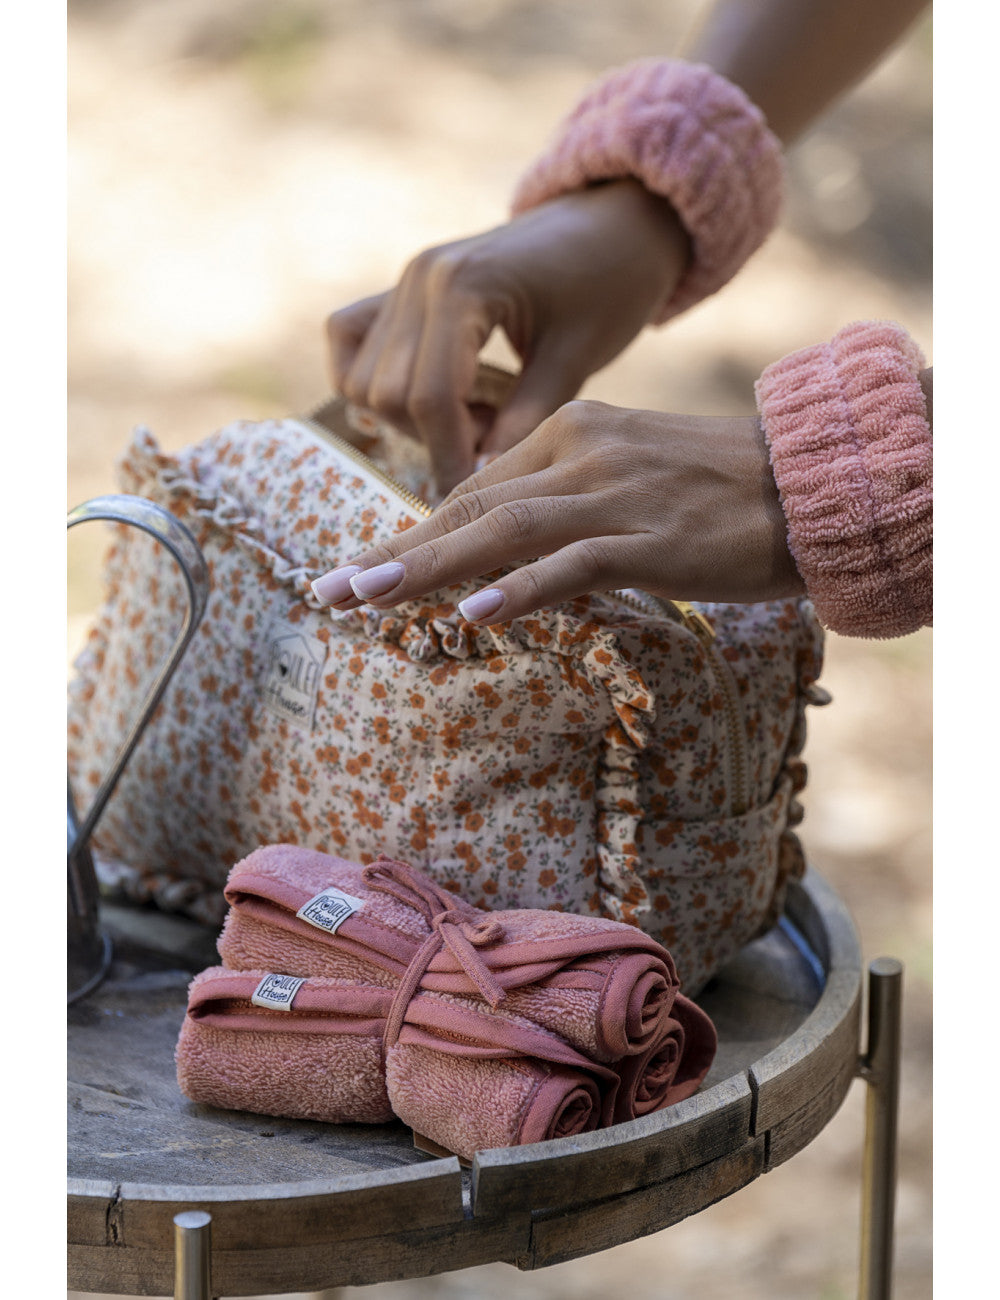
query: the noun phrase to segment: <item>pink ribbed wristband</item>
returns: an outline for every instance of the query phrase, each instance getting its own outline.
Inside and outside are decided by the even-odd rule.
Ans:
[[[520,181],[511,206],[515,214],[588,184],[630,176],[638,178],[650,190],[669,199],[692,240],[692,261],[682,281],[654,312],[653,321],[660,324],[723,287],[767,237],[779,216],[783,186],[783,165],[780,143],[767,127],[763,115],[739,88],[706,66],[669,59],[644,59],[611,71],[593,85],[563,123],[553,143]]]
[[[917,376],[925,361],[915,342],[894,322],[857,322],[840,331],[831,342],[797,352],[766,368],[756,386],[758,404],[786,519],[791,552],[821,621],[832,630],[849,635],[878,638],[902,635],[932,623],[932,445],[924,395]]]

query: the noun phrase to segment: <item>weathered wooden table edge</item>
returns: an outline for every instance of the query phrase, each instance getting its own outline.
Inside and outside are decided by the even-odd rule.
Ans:
[[[69,1182],[68,1255],[70,1289],[166,1296],[173,1288],[172,1216],[179,1208],[204,1209],[212,1215],[212,1291],[220,1296],[304,1291],[425,1276],[500,1260],[526,1270],[562,1262],[661,1230],[738,1190],[806,1146],[835,1115],[857,1071],[862,963],[853,924],[840,898],[812,869],[802,883],[791,886],[786,913],[818,956],[826,978],[814,1010],[791,1036],[748,1068],[664,1112],[578,1137],[477,1153],[469,1180],[454,1157],[307,1184],[283,1185],[187,1187],[184,1207],[177,1206],[177,1188],[76,1179]],[[385,1232],[386,1217],[399,1222],[399,1231]]]

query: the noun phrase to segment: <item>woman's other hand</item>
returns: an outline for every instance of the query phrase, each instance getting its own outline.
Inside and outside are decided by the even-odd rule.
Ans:
[[[561,196],[486,233],[422,252],[408,265],[395,289],[335,312],[326,323],[333,386],[355,404],[373,410],[427,445],[440,492],[445,493],[470,474],[479,455],[499,453],[513,446],[577,393],[585,379],[625,349],[680,280],[688,261],[688,239],[667,201],[647,192],[636,180],[624,179]],[[490,424],[470,403],[480,349],[499,325],[522,360],[521,376],[508,403]]]
[[[699,417],[626,409],[576,400],[560,408],[524,440],[458,486],[431,517],[379,547],[348,559],[313,584],[318,598],[345,611],[365,602],[381,609],[515,565],[521,566],[461,602],[460,611],[471,622],[497,623],[598,590],[636,587],[666,598],[750,602],[800,594],[805,590],[787,546],[786,523],[757,417]]]

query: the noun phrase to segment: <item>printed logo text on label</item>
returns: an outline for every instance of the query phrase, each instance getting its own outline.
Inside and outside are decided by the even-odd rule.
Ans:
[[[302,978],[272,973],[266,975],[260,982],[251,997],[252,1004],[257,1006],[288,1011],[292,1008],[295,996],[305,980]]]
[[[345,920],[363,908],[363,901],[334,887],[328,887],[304,904],[296,915],[310,924],[329,933],[334,933]]]
[[[264,649],[264,661],[260,689],[261,698],[266,707],[278,715],[308,730],[313,729],[316,702],[328,647],[282,620],[275,620],[269,626]]]

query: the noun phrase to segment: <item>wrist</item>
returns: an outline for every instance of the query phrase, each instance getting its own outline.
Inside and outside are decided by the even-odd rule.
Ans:
[[[757,417],[753,419],[753,444],[758,454],[757,467],[757,490],[759,495],[756,506],[758,573],[756,600],[773,599],[806,594],[806,586],[789,545],[788,524],[782,504],[781,496],[773,473],[767,440],[761,418]]]
[[[600,181],[633,176],[649,191],[669,200],[690,237],[692,256],[679,285],[664,286],[654,319],[662,322],[723,287],[772,230],[780,209],[783,180],[781,145],[743,91],[707,67],[670,59],[644,59],[609,72],[592,86],[565,120],[554,142],[522,179],[512,203],[515,213]]]
[[[649,285],[656,285],[656,302],[649,311],[650,322],[654,319],[664,295],[671,296],[686,274],[692,259],[691,239],[672,202],[667,198],[648,189],[636,178],[626,177],[613,180],[595,182],[579,193],[595,201],[607,204],[614,211],[613,234],[629,251],[630,259],[643,276],[650,276]]]

